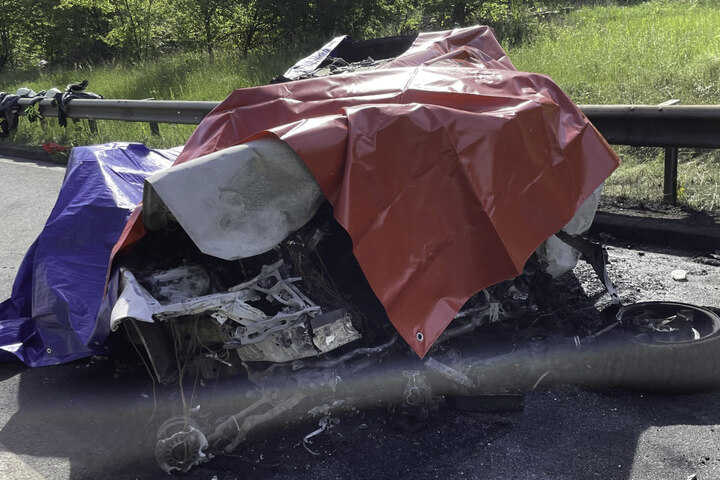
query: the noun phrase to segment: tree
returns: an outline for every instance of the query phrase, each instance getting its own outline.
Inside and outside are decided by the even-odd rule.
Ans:
[[[484,2],[483,0],[429,0],[424,3],[423,10],[425,21],[437,28],[453,28],[457,26],[465,26],[472,22],[473,13],[479,10]]]
[[[13,21],[12,8],[11,1],[3,0],[0,3],[0,15],[4,20],[0,25],[0,70],[10,63],[15,52],[17,38],[16,38],[15,25]]]
[[[14,0],[0,0],[0,16],[3,20],[0,26],[0,69],[10,66],[21,61],[23,56],[27,57],[35,51],[35,45],[28,41],[27,33],[28,31],[28,19],[24,17],[23,13],[28,9],[30,2],[26,0],[12,1]]]
[[[62,0],[59,8],[83,8],[87,10],[91,9],[106,17],[109,24],[109,29],[103,39],[107,44],[116,48],[125,56],[131,59],[146,60],[156,53],[161,46],[165,35],[169,30],[166,20],[170,15],[170,3],[166,0]]]
[[[84,62],[118,57],[128,60],[149,60],[174,50],[203,51],[212,57],[217,49],[237,50],[244,56],[254,49],[320,44],[339,34],[348,34],[357,39],[413,33],[419,30],[444,29],[484,22],[493,26],[500,37],[512,41],[525,41],[533,33],[536,22],[529,8],[536,0],[179,0],[0,0],[0,14],[3,20],[0,30],[0,68],[30,66],[43,59],[58,63]]]
[[[283,35],[286,31],[284,20],[294,19],[297,24],[302,25],[302,12],[304,2],[285,2],[274,0],[240,0],[234,7],[228,23],[226,25],[225,34],[229,44],[240,49],[241,53],[246,56],[250,50],[269,43],[273,40],[288,41]]]
[[[177,4],[178,8],[176,20],[176,34],[181,43],[205,50],[213,58],[215,48],[223,41],[223,31],[231,20],[232,12],[240,0],[180,0]]]

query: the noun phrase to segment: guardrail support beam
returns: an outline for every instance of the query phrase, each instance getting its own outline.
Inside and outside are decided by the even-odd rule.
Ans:
[[[665,151],[664,180],[663,201],[670,204],[675,205],[677,202],[677,179],[678,157],[678,148],[674,147],[667,147]]]
[[[720,105],[678,105],[676,99],[657,105],[579,105],[581,110],[610,144],[636,146],[657,147],[665,149],[665,168],[663,198],[666,203],[677,204],[677,188],[678,148],[720,148]],[[76,121],[80,119],[91,119],[90,129],[96,131],[95,120],[111,120],[149,123],[152,135],[160,135],[159,123],[198,125],[208,113],[219,106],[218,102],[200,101],[129,100],[118,99],[76,99],[69,104],[68,117]],[[38,107],[45,117],[58,117],[58,112],[50,99],[40,100]],[[24,98],[19,100],[20,116],[33,99]]]

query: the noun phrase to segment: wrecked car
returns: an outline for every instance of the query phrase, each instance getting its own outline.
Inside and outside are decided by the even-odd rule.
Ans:
[[[393,40],[390,58],[363,58],[377,44],[361,44],[350,54],[352,42],[344,36],[299,63],[270,85],[236,90],[205,118],[182,149],[155,151],[128,143],[74,149],[63,189],[48,226],[27,255],[9,301],[0,306],[0,348],[33,366],[49,365],[104,353],[119,338],[128,338],[160,383],[182,382],[187,378],[243,377],[258,390],[252,404],[205,427],[188,410],[160,426],[155,456],[165,472],[182,471],[238,446],[253,428],[304,405],[321,416],[351,397],[361,402],[384,394],[345,379],[385,362],[410,363],[400,378],[403,402],[410,413],[421,417],[432,400],[429,371],[459,394],[482,390],[483,375],[462,366],[458,356],[442,346],[487,324],[512,319],[534,307],[528,278],[536,273],[556,277],[572,269],[581,256],[590,262],[615,302],[618,297],[607,275],[603,248],[583,238],[593,219],[603,182],[619,164],[618,157],[575,105],[547,76],[516,71],[488,27],[474,27]],[[323,410],[307,400],[317,395],[339,399]],[[689,318],[682,312],[666,312],[667,324]],[[705,336],[718,332],[713,319]]]

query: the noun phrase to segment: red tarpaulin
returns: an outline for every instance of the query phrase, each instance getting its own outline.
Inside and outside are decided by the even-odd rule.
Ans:
[[[406,53],[382,67],[370,71],[236,90],[204,119],[187,143],[177,164],[263,135],[274,134],[288,143],[305,162],[334,208],[335,217],[352,237],[356,258],[394,326],[420,357],[424,355],[470,296],[484,288],[519,274],[537,246],[568,222],[578,208],[620,163],[616,155],[570,99],[547,76],[516,71],[487,26],[420,35]],[[116,249],[142,235],[142,227],[135,214]]]

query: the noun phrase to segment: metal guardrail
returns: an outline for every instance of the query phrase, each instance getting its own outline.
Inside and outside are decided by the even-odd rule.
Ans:
[[[663,200],[671,205],[677,202],[678,148],[684,147],[695,148],[720,148],[720,106],[702,106],[666,105],[662,104],[657,106],[597,105],[586,105],[579,107],[610,144],[636,146],[661,147],[665,149],[664,181],[663,186]]]
[[[610,144],[620,145],[656,147],[665,148],[665,167],[664,200],[670,203],[676,203],[677,181],[677,158],[678,148],[720,148],[720,106],[702,106],[668,105],[652,105],[584,105],[579,107]],[[95,120],[112,120],[150,123],[152,133],[159,134],[159,123],[197,124],[220,102],[200,101],[118,100],[105,99],[99,100],[74,99],[67,107],[68,119],[88,119],[93,129]],[[40,112],[46,117],[57,117],[57,110],[49,99],[38,103]],[[20,99],[20,114],[32,100]]]
[[[100,99],[96,100],[74,99],[67,105],[68,118],[78,119],[111,120],[156,123],[197,124],[214,108],[219,104],[219,102],[205,101],[176,101],[154,100],[122,100]],[[52,106],[52,100],[43,100],[38,103],[40,112],[46,117],[58,117],[57,108]],[[19,105],[24,108],[31,103],[31,99],[19,99]]]
[[[602,105],[582,105],[581,110],[611,144],[637,146],[662,147],[720,148],[720,106],[704,106],[668,105],[650,106]]]

